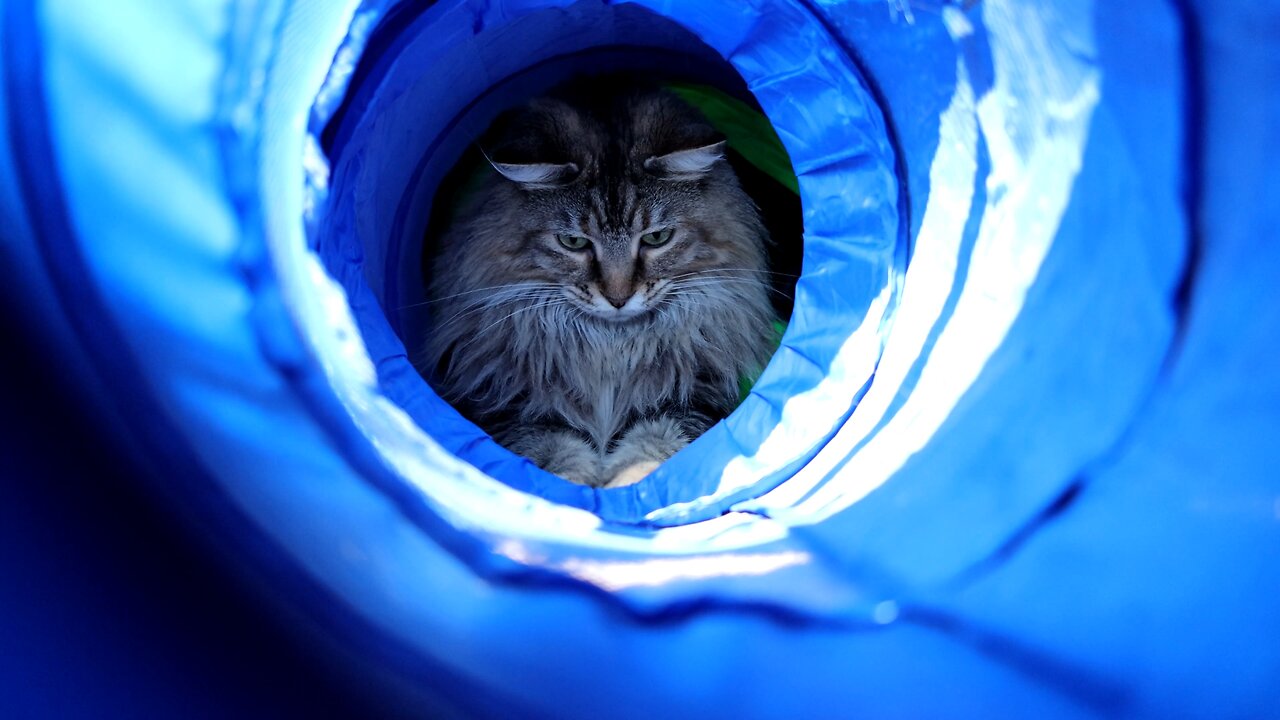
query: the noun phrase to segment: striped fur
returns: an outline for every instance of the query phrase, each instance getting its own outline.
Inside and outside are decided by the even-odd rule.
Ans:
[[[501,119],[486,144],[496,171],[460,219],[437,242],[430,285],[432,328],[414,361],[442,395],[502,443],[572,481],[599,486],[665,459],[736,406],[739,378],[767,362],[775,316],[767,295],[765,232],[754,205],[720,155],[720,139],[699,113],[672,95],[658,90],[609,91],[607,81],[541,99]],[[641,240],[666,229],[670,240],[656,248]],[[560,238],[588,238],[584,249],[572,250]]]

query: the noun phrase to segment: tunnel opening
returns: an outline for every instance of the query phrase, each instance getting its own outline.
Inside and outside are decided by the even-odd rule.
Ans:
[[[648,524],[656,511],[676,504],[695,515],[716,514],[715,506],[775,487],[817,450],[852,410],[870,378],[897,283],[888,280],[904,268],[893,154],[874,102],[849,58],[813,44],[822,27],[804,14],[765,27],[734,21],[728,30],[712,16],[633,4],[546,1],[516,10],[444,2],[425,7],[403,3],[362,26],[358,20],[313,111],[314,152],[327,164],[327,186],[307,233],[325,269],[345,290],[357,328],[376,368],[379,390],[447,451],[516,490],[596,513],[610,522]],[[734,412],[633,487],[600,489],[572,485],[504,449],[437,395],[413,368],[411,345],[423,335],[431,242],[459,202],[466,175],[478,164],[476,141],[498,115],[575,77],[631,73],[739,108],[738,117],[710,117],[729,139],[728,159],[770,231],[771,294],[779,317],[790,320],[776,355]],[[803,109],[837,88],[839,104],[821,118]],[[802,421],[784,419],[790,399],[804,395],[809,407]],[[701,506],[700,500],[724,488],[728,474],[737,489]],[[852,377],[832,370],[849,361],[858,366]]]
[[[689,282],[695,294],[705,285],[718,283],[712,290],[727,291],[748,289],[764,298],[773,315],[739,331],[767,342],[770,356],[776,350],[793,308],[795,287],[802,266],[803,228],[797,182],[786,152],[773,129],[744,86],[726,89],[689,81],[685,76],[639,68],[599,75],[578,73],[568,83],[593,95],[618,89],[660,91],[696,109],[725,141],[724,158],[749,204],[739,210],[757,215],[769,240],[764,245],[766,260],[761,269],[702,270]],[[480,134],[443,178],[432,198],[421,257],[422,285],[431,289],[433,282],[452,288],[402,309],[401,338],[420,373],[439,394],[450,397],[442,378],[457,362],[459,375],[474,373],[473,362],[460,360],[450,351],[433,363],[424,359],[431,344],[430,334],[464,326],[479,328],[479,334],[515,332],[506,322],[539,316],[540,306],[566,310],[561,291],[532,290],[539,300],[527,303],[502,285],[483,292],[451,286],[460,273],[490,272],[458,267],[443,248],[445,238],[467,222],[477,222],[476,207],[498,176],[490,161],[507,112]],[[506,259],[506,272],[527,272],[526,262],[572,263],[582,253],[552,249],[529,249],[518,257]],[[650,344],[663,342],[656,333],[677,333],[714,307],[699,303],[690,309],[695,312],[674,329],[646,314]],[[765,367],[754,365],[735,378],[736,406],[746,396]],[[642,218],[662,211],[662,200],[641,194],[634,200]],[[493,430],[473,407],[458,406],[465,416],[483,428]],[[570,312],[555,315],[565,327],[574,327],[582,318]],[[561,196],[559,191],[535,193],[541,207]],[[669,272],[677,285],[693,266],[686,266]],[[716,348],[716,355],[750,352],[727,345]],[[637,248],[638,264],[651,257],[645,249]],[[517,96],[518,108],[535,98]],[[466,348],[476,341],[463,337],[457,341]],[[525,323],[545,328],[546,315],[538,322]],[[491,314],[489,302],[500,302]],[[743,293],[741,302],[753,296]]]

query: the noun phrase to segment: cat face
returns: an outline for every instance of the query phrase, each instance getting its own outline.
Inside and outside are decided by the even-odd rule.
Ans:
[[[723,155],[721,139],[699,113],[672,94],[600,77],[577,91],[563,89],[501,119],[480,144],[494,168],[434,247],[429,283],[431,325],[415,363],[443,397],[493,433],[517,425],[561,424],[589,437],[596,451],[603,451],[637,418],[671,410],[705,425],[729,412],[738,400],[740,378],[766,361],[774,335],[765,260],[766,229]]]
[[[498,175],[492,201],[511,210],[505,250],[515,280],[557,284],[563,298],[587,316],[606,323],[626,323],[661,312],[690,288],[708,286],[698,280],[723,271],[755,269],[762,264],[761,235],[753,204],[740,189],[723,155],[725,145],[699,114],[673,95],[655,91],[624,95],[602,104],[583,104],[543,99],[509,118],[489,158]]]

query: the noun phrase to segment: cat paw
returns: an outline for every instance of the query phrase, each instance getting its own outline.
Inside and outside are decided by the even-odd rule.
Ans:
[[[599,457],[594,448],[584,442],[566,440],[560,443],[552,451],[535,461],[540,467],[573,483],[591,486],[600,486],[602,481]]]
[[[623,467],[641,461],[663,461],[688,444],[689,440],[678,420],[666,417],[640,421],[630,428],[618,441],[609,457],[611,467],[616,468]]]
[[[661,463],[655,460],[644,460],[626,466],[618,470],[602,487],[609,488],[625,487],[637,483],[656,469]]]
[[[568,431],[528,428],[519,433],[514,433],[505,443],[509,449],[530,459],[541,468],[576,484],[592,486],[601,486],[606,478],[602,476],[600,456],[593,446],[574,433]]]
[[[688,443],[688,439],[678,421],[665,416],[637,423],[625,433],[609,456],[603,476],[606,480],[604,487],[613,488],[635,484],[651,473],[664,461]]]

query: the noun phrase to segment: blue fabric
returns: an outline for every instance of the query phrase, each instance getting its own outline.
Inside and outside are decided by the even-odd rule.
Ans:
[[[721,477],[724,469],[737,459],[755,456],[764,437],[774,430],[787,397],[812,390],[826,376],[839,348],[862,321],[873,298],[896,283],[904,267],[906,232],[899,233],[894,159],[873,100],[847,59],[821,51],[832,43],[814,18],[795,10],[675,6],[664,11],[711,46],[669,21],[631,4],[521,3],[519,5],[439,2],[411,20],[397,18],[395,39],[348,37],[347,44],[370,45],[359,83],[344,106],[321,109],[312,126],[323,126],[326,109],[340,113],[325,135],[334,170],[333,203],[314,243],[356,302],[356,317],[378,367],[383,391],[456,455],[518,489],[591,510],[611,521],[644,522],[649,512],[699,499],[699,506],[661,524],[718,516],[732,503],[778,484],[792,467],[812,455],[851,411],[861,386],[850,386],[831,396],[805,420],[804,437],[792,441],[792,451],[742,478]],[[406,336],[420,340],[429,308],[423,304],[421,268],[422,239],[430,198],[420,188],[434,188],[457,156],[497,112],[576,72],[614,67],[694,74],[712,82],[737,70],[788,144],[805,207],[807,273],[824,277],[824,287],[841,287],[841,293],[825,292],[803,278],[798,289],[798,310],[781,349],[742,407],[643,483],[608,492],[569,485],[498,446],[462,418],[415,375],[402,342]],[[412,144],[433,150],[422,158],[402,152],[407,136]],[[744,19],[740,26],[722,24],[723,11]],[[373,4],[377,12],[395,13],[395,4]],[[601,53],[609,45],[646,49]],[[438,77],[419,69],[429,64],[443,69]],[[830,109],[815,115],[804,108],[819,105]],[[364,128],[388,128],[381,136]]]
[[[325,631],[374,665],[419,680],[463,714],[494,717],[875,716],[1277,715],[1280,596],[1280,389],[1272,369],[1280,341],[1276,187],[1280,10],[1274,4],[1057,1],[897,3],[851,0],[305,2],[74,2],[4,5],[1,195],[5,272],[64,353],[55,361],[101,412],[103,431],[134,449],[164,497],[321,622]],[[422,294],[417,245],[435,185],[488,117],[586,66],[676,72],[754,98],[775,124],[801,179],[806,262],[785,344],[743,407],[637,487],[611,492],[572,487],[496,446],[431,392],[405,357]]]

